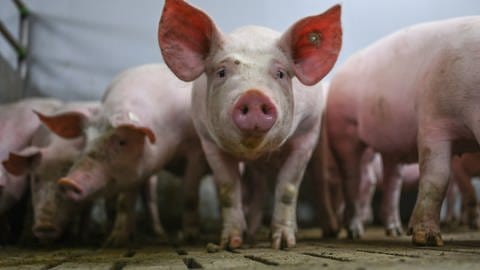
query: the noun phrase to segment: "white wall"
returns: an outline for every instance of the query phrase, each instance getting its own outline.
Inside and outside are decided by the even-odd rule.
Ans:
[[[66,99],[84,99],[99,98],[105,87],[115,74],[126,68],[145,63],[162,61],[156,39],[156,28],[163,4],[162,0],[144,0],[138,1],[124,0],[23,0],[34,13],[32,29],[31,66],[30,81],[42,89],[43,94],[56,96]],[[405,26],[421,22],[460,16],[480,14],[480,2],[476,0],[362,0],[343,0],[344,45],[338,65],[354,52],[381,37]],[[245,24],[256,24],[270,27],[283,32],[290,25],[302,17],[322,12],[338,1],[330,0],[298,0],[294,1],[264,0],[190,0],[191,3],[207,11],[222,30],[227,32]],[[18,15],[11,1],[2,0],[0,19],[6,23],[13,33],[17,33]],[[0,53],[6,57],[15,66],[15,56],[4,40],[0,38]]]

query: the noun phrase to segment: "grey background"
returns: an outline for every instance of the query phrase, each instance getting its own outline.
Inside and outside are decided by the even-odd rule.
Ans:
[[[126,68],[141,64],[162,61],[157,45],[156,32],[158,21],[164,2],[160,0],[23,0],[33,13],[32,20],[30,65],[31,69],[27,87],[27,95],[45,95],[56,96],[67,100],[99,98],[108,83],[116,73]],[[460,16],[480,14],[480,0],[391,0],[345,0],[341,2],[343,7],[344,46],[337,66],[341,64],[348,56],[377,39],[403,27],[417,23]],[[300,18],[322,12],[339,1],[327,0],[298,0],[294,1],[280,0],[190,0],[189,2],[207,11],[223,31],[228,32],[240,26],[254,24],[270,27],[279,31],[283,31]],[[0,18],[14,34],[18,33],[18,14],[11,0],[0,0]],[[4,39],[0,39],[0,53],[11,66],[16,67],[16,56]],[[0,97],[9,95],[9,91],[18,91],[13,87],[7,86],[5,73],[0,70]],[[33,90],[33,86],[38,86],[40,93]]]

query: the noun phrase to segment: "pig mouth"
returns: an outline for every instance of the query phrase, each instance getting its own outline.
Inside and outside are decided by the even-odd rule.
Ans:
[[[258,147],[261,143],[263,140],[264,136],[248,135],[250,136],[244,136],[242,137],[240,142],[245,148],[250,149],[254,149]]]
[[[34,236],[40,240],[41,241],[49,241],[54,240],[58,238],[61,232],[60,229],[56,226],[52,224],[48,223],[44,224],[42,224],[34,226],[33,231]]]

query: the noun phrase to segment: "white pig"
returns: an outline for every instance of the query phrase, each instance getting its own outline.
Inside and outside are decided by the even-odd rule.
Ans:
[[[296,220],[296,205],[299,186],[312,152],[317,142],[320,129],[323,93],[320,86],[306,87],[317,83],[328,73],[336,61],[341,47],[342,33],[340,19],[341,8],[337,5],[324,13],[299,20],[282,35],[270,29],[256,26],[243,27],[230,34],[222,33],[207,14],[183,1],[177,0],[166,0],[159,26],[158,37],[163,58],[172,71],[181,79],[187,81],[195,80],[192,97],[193,120],[216,182],[223,219],[223,227],[220,244],[225,248],[237,248],[242,244],[246,223],[242,206],[241,176],[238,163],[244,161],[259,188],[270,178],[276,179],[275,202],[271,226],[272,232],[272,247],[277,249],[282,246],[291,247],[295,246]],[[262,200],[263,194],[250,202],[255,205],[255,200]]]

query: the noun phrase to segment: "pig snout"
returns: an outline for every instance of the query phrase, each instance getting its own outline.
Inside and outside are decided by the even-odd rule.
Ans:
[[[270,130],[274,124],[277,118],[277,110],[274,104],[270,100],[269,98],[257,90],[249,90],[240,97],[235,104],[232,114],[233,121],[238,128],[244,135],[251,136],[262,136]]]
[[[60,230],[54,225],[48,222],[41,222],[43,223],[35,224],[33,228],[33,233],[35,237],[41,240],[52,240],[57,238],[60,234]]]
[[[83,188],[74,180],[70,178],[61,178],[58,182],[59,187],[60,191],[65,198],[75,201],[79,201],[85,198],[85,193]]]

